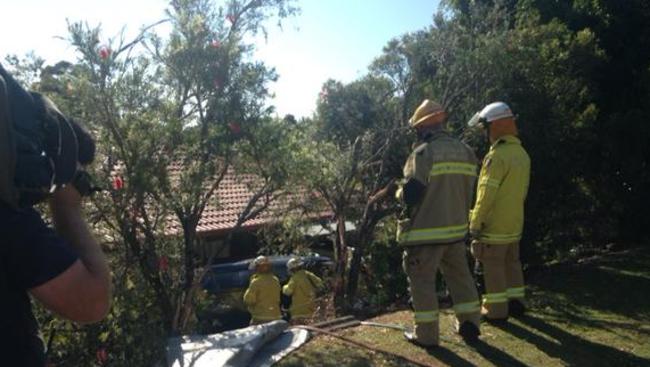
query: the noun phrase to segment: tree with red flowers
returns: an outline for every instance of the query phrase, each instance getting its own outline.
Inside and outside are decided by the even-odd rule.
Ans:
[[[147,27],[133,40],[103,38],[100,28],[92,28],[83,23],[69,23],[70,41],[81,57],[76,64],[63,64],[42,73],[42,85],[67,113],[86,122],[98,140],[98,155],[94,172],[96,179],[106,190],[94,197],[89,212],[110,253],[115,285],[115,305],[104,323],[91,327],[88,332],[112,350],[120,350],[123,354],[112,353],[110,359],[117,362],[132,351],[129,363],[144,364],[164,345],[163,337],[193,331],[199,286],[207,264],[197,254],[197,226],[206,206],[220,200],[216,193],[227,171],[233,170],[241,174],[254,173],[259,179],[249,184],[253,197],[239,215],[235,230],[267,208],[273,200],[284,193],[281,189],[288,176],[283,163],[292,143],[283,144],[285,121],[271,117],[273,109],[268,106],[269,86],[277,77],[274,71],[253,58],[252,36],[265,30],[267,19],[281,19],[296,12],[291,0],[231,0],[218,7],[212,0],[176,0],[170,2],[167,19]],[[151,344],[149,352],[136,351],[131,339],[138,335]],[[94,346],[87,357],[103,364],[106,350]],[[171,32],[168,37],[157,34],[159,23],[171,24]],[[70,330],[63,325],[54,336],[59,341]]]

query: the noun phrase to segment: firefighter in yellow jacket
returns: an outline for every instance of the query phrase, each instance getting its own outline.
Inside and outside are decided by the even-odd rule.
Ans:
[[[250,284],[243,297],[245,303],[251,315],[251,325],[260,324],[281,319],[280,302],[280,284],[278,278],[273,275],[271,264],[268,258],[264,256],[259,256],[251,264],[255,271],[251,277]]]
[[[409,122],[418,134],[418,142],[408,159],[403,170],[404,177],[395,195],[405,206],[405,210],[398,224],[398,242],[404,249],[403,267],[408,277],[413,305],[415,328],[413,333],[404,333],[407,340],[420,346],[431,347],[439,344],[438,304],[436,288],[436,279],[438,268],[442,271],[451,294],[457,319],[457,330],[467,343],[475,342],[479,336],[480,306],[477,290],[468,265],[465,242],[468,235],[468,219],[478,169],[476,157],[470,148],[444,130],[447,115],[442,106],[426,99],[416,110]],[[391,191],[388,187],[369,198],[372,203]]]
[[[483,309],[488,321],[505,321],[509,315],[520,316],[525,312],[525,290],[521,263],[519,257],[519,242],[522,236],[524,217],[524,202],[528,191],[530,172],[530,159],[517,136],[517,129],[514,116],[511,110],[505,103],[497,102],[488,105],[468,122],[469,127],[479,125],[484,128],[491,144],[490,149],[484,159],[479,178],[475,205],[471,213],[470,224],[470,232],[474,240],[471,247],[474,257],[482,263],[486,292],[483,298]]]
[[[282,289],[284,295],[292,297],[290,309],[289,310],[292,320],[297,320],[311,317],[315,310],[315,300],[318,289],[322,288],[323,284],[322,280],[314,274],[304,269],[302,261],[297,258],[291,258],[287,263],[287,267],[291,275],[289,282]]]

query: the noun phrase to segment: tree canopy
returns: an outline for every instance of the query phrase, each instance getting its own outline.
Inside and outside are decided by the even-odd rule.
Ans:
[[[314,194],[323,204],[303,207],[307,215],[330,210],[337,228],[333,237],[336,266],[333,287],[338,308],[348,310],[360,299],[371,299],[381,308],[405,295],[405,283],[399,279],[400,250],[395,242],[396,203],[368,201],[370,196],[401,175],[401,169],[415,138],[406,121],[425,97],[442,103],[449,113],[448,129],[483,155],[488,148],[483,136],[465,128],[467,120],[486,103],[506,101],[516,114],[522,140],[533,161],[522,250],[525,264],[531,265],[573,256],[617,242],[631,244],[647,241],[650,218],[643,210],[650,199],[650,104],[650,4],[643,0],[444,0],[430,26],[390,39],[362,77],[349,82],[325,80],[313,115],[297,120],[292,116],[275,118],[269,88],[278,77],[273,69],[253,57],[252,34],[265,33],[269,22],[297,14],[297,4],[289,0],[172,0],[162,21],[171,25],[169,38],[157,34],[156,24],[144,28],[136,39],[106,39],[99,28],[83,23],[69,23],[69,42],[78,52],[78,62],[47,65],[36,55],[6,58],[18,79],[53,98],[65,113],[86,123],[98,140],[98,158],[91,171],[106,189],[89,203],[86,209],[111,258],[115,289],[115,303],[105,322],[80,329],[43,313],[41,319],[54,346],[50,358],[64,365],[90,365],[103,350],[114,365],[151,365],[160,360],[166,336],[202,330],[195,314],[208,302],[199,285],[208,264],[197,256],[197,226],[207,204],[219,204],[218,187],[230,169],[258,175],[250,202],[238,215],[238,226],[268,208],[273,201],[300,188]],[[181,231],[169,234],[170,222],[176,223]],[[285,245],[279,251],[290,252],[296,249]]]

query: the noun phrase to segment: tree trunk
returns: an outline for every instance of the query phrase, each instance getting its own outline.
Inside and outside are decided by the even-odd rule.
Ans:
[[[347,257],[347,247],[345,237],[345,218],[339,216],[337,219],[337,237],[335,243],[335,260],[336,264],[335,266],[334,289],[334,305],[337,311],[337,312],[345,309],[346,304],[345,299],[345,292],[344,288]]]
[[[184,245],[184,260],[185,264],[184,275],[185,278],[182,287],[182,291],[177,303],[177,307],[172,325],[173,332],[181,332],[185,327],[191,311],[195,285],[194,283],[195,273],[195,254],[194,250],[196,239],[196,228],[199,221],[191,215],[186,217],[181,221],[183,229]]]
[[[364,254],[365,250],[365,244],[361,245],[360,241],[355,248],[350,266],[348,275],[347,292],[346,297],[349,304],[353,305],[356,298],[356,294],[358,289],[358,283],[362,258]]]
[[[379,220],[377,213],[367,206],[364,211],[363,217],[355,238],[355,249],[351,263],[348,275],[347,292],[346,296],[349,304],[353,304],[355,300],[358,289],[359,277],[361,268],[361,264],[365,251],[366,246],[374,239],[374,230]]]
[[[358,290],[359,277],[361,268],[361,262],[365,252],[365,248],[367,245],[373,238],[373,233],[376,223],[370,223],[366,218],[359,227],[359,231],[355,237],[355,249],[351,263],[348,275],[347,292],[346,296],[349,303],[353,304],[356,299],[357,290]]]
[[[185,264],[184,275],[185,276],[183,288],[185,291],[189,290],[192,286],[194,278],[195,265],[194,250],[196,235],[196,227],[197,221],[192,218],[186,218],[182,221],[184,241],[184,260]]]
[[[165,327],[169,333],[172,331],[173,319],[174,315],[172,303],[165,286],[158,275],[149,270],[144,270],[149,265],[143,263],[147,261],[141,261],[140,266],[145,272],[150,274],[143,274],[154,291],[155,297],[162,314],[165,323]]]

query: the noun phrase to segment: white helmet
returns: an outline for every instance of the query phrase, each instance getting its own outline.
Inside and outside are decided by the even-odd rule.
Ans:
[[[488,123],[506,118],[515,117],[508,105],[502,102],[494,102],[484,107],[481,111],[477,113],[469,120],[468,125],[469,127],[473,127],[480,123]]]
[[[250,270],[254,270],[258,268],[259,266],[264,265],[271,265],[271,263],[268,257],[260,255],[256,258],[250,263],[249,268]]]
[[[288,270],[292,271],[302,266],[303,264],[302,260],[298,258],[292,257],[294,258],[289,259],[287,263],[287,266]]]

